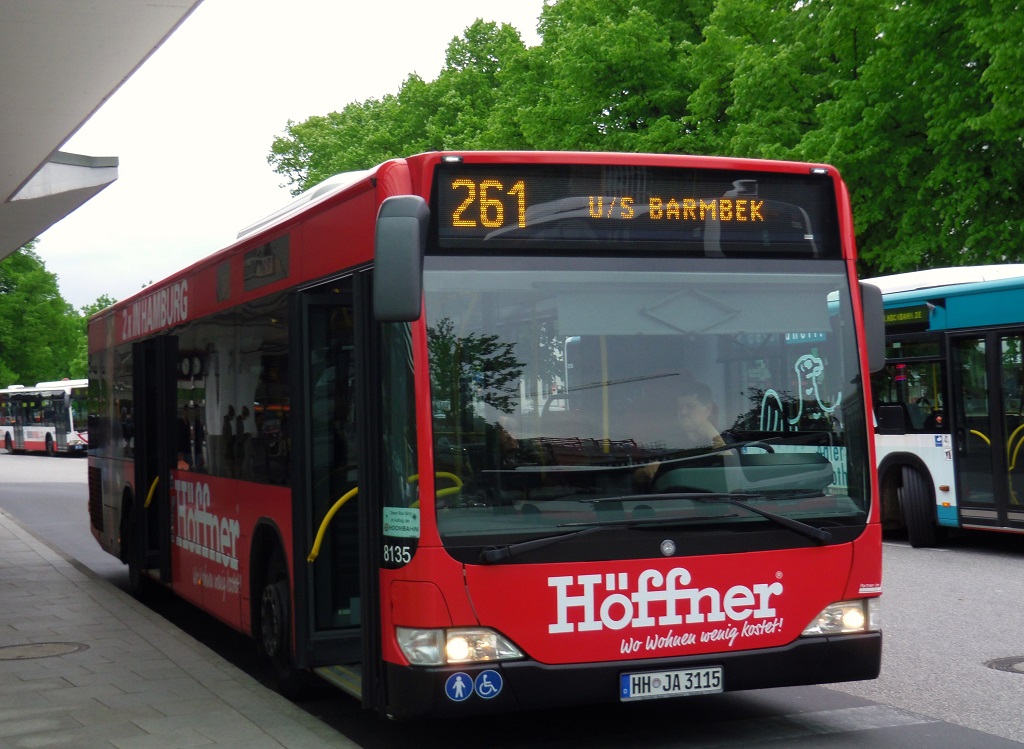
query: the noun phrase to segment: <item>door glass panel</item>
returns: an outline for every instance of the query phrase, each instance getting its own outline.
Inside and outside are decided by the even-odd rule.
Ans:
[[[990,402],[987,383],[986,343],[984,339],[962,339],[954,342],[953,354],[956,377],[957,437],[959,453],[959,495],[965,504],[976,505],[994,505],[993,478],[993,437],[990,419]]]
[[[1019,505],[1024,498],[1024,359],[1021,354],[1024,349],[1024,335],[1016,334],[1001,337],[1001,364],[1000,381],[1003,391],[1001,399],[1006,438],[1007,473],[1009,489],[1009,500],[1011,505]]]
[[[350,301],[341,303],[311,304],[308,308],[309,369],[308,374],[310,488],[313,529],[314,534],[334,506],[358,485],[360,461],[357,448],[355,397],[356,354],[354,344],[353,310]],[[314,564],[315,616],[317,630],[357,626],[360,620],[358,522],[359,494],[353,494],[335,513],[326,528],[320,552]],[[349,293],[338,296],[351,300],[350,284]]]

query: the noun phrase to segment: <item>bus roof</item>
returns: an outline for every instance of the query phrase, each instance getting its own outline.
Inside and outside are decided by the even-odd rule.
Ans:
[[[899,310],[927,304],[927,329],[932,331],[990,327],[998,325],[1020,324],[1024,301],[1024,264],[1004,264],[999,265],[944,268],[900,274],[864,280],[882,289],[886,310]],[[903,328],[912,323],[908,320],[898,321],[887,317],[887,323]],[[914,317],[915,322],[921,322],[920,317]]]
[[[371,169],[337,174],[324,180],[298,195],[279,209],[240,230],[236,238],[240,240],[258,232],[299,211],[319,198],[325,198],[347,188],[372,175],[376,169]]]
[[[11,384],[6,388],[0,389],[0,393],[26,393],[43,392],[59,390],[68,390],[76,388],[84,388],[88,387],[88,379],[64,379],[57,381],[50,381],[40,382],[33,386],[27,386],[19,384]]]
[[[36,384],[35,388],[41,390],[48,390],[72,388],[82,388],[88,386],[88,379],[63,379],[58,381],[50,381],[40,382]]]
[[[970,266],[931,269],[877,277],[865,280],[881,289],[884,294],[928,289],[932,288],[1024,277],[1024,264],[1006,264],[1002,265]]]

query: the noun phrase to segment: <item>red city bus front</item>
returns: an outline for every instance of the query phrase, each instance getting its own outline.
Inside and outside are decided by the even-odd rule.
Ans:
[[[666,169],[580,164],[557,169],[484,164],[466,160],[439,166],[434,178],[430,237],[423,263],[423,317],[413,324],[392,365],[415,369],[416,393],[386,390],[385,400],[409,411],[391,434],[418,432],[393,470],[418,475],[418,494],[395,490],[384,509],[383,638],[390,715],[449,714],[714,693],[732,690],[874,678],[879,670],[881,642],[876,605],[881,589],[880,533],[873,501],[858,293],[852,278],[841,183],[827,168],[788,173],[729,163],[730,169]]]
[[[871,565],[854,566],[854,543],[822,550],[812,549],[667,560],[663,558],[614,562],[466,567],[467,618],[446,615],[432,621],[446,631],[440,648],[469,640],[474,651],[487,653],[487,660],[469,663],[469,653],[442,666],[394,668],[391,710],[401,716],[404,708],[438,714],[523,709],[715,693],[735,690],[874,678],[878,675],[880,638],[870,622],[854,622],[856,616],[870,617],[878,587],[878,567]],[[401,634],[418,628],[407,626],[423,620],[419,586],[431,587],[440,604],[442,583],[403,583],[392,587],[396,600],[394,625]],[[461,701],[445,687],[461,673],[468,685],[489,673],[494,695],[468,689]],[[822,615],[830,604],[846,601],[845,608]],[[846,585],[852,578],[874,581]],[[394,658],[406,660],[399,646]]]

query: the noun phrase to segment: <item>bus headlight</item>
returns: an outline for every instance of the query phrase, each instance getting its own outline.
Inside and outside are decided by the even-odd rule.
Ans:
[[[880,630],[879,598],[873,598],[844,601],[831,604],[821,611],[802,632],[802,636],[860,633]]]
[[[433,666],[449,664],[465,664],[498,661],[523,658],[522,652],[506,638],[493,630],[485,628],[423,629],[396,627],[397,643],[411,665]]]

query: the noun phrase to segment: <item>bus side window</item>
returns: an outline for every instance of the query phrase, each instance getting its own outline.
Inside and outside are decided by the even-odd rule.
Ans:
[[[877,423],[876,430],[878,434],[889,434],[893,435],[906,434],[909,421],[906,403],[881,403],[876,408],[876,419]]]

